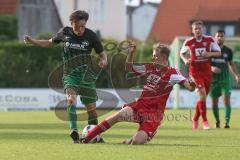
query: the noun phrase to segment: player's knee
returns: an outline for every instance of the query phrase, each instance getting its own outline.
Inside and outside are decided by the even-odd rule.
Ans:
[[[66,96],[66,97],[68,105],[76,105],[77,104],[77,100],[76,97],[77,99],[76,91],[74,89],[68,88],[65,90]]]
[[[224,100],[224,105],[226,106],[230,106],[230,100]]]
[[[110,122],[114,124],[122,121],[122,118],[120,114],[119,116],[119,113],[116,114],[107,118],[109,122],[110,121],[112,121]]]
[[[206,101],[206,97],[207,99],[206,95],[200,95],[199,97],[199,101]]]
[[[86,106],[88,114],[89,115],[95,117],[93,116],[97,116],[97,113],[95,105],[94,107],[92,107]]]
[[[123,109],[119,111],[116,115],[117,120],[118,122],[125,121],[133,121],[133,114],[132,110],[130,110],[126,108],[127,109]]]
[[[88,112],[88,114],[89,116],[95,118],[93,117],[98,117],[97,114],[97,112],[95,111],[90,111],[92,112]]]

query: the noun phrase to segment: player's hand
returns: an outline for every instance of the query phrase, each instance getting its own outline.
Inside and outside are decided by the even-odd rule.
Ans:
[[[33,40],[34,41],[32,37],[27,35],[25,36],[24,37],[24,42],[27,44],[33,44]]]
[[[103,59],[105,58],[100,58],[99,63],[100,68],[105,68],[107,65],[107,60]]]
[[[190,91],[194,91],[196,87],[196,85],[194,81],[190,78],[187,79],[187,80],[189,84],[190,88],[189,89]]]
[[[188,59],[184,62],[186,66],[188,66],[192,63],[191,59]]]
[[[220,74],[221,73],[221,69],[217,67],[211,67],[211,71],[216,74]]]
[[[208,58],[208,55],[206,51],[205,50],[202,54],[201,52],[201,57],[204,58]]]
[[[240,83],[240,75],[235,75],[235,79],[237,83]]]
[[[204,52],[201,54],[203,59],[205,58],[209,58],[213,56],[212,53],[213,52],[205,52],[207,51]]]
[[[127,51],[127,52],[132,54],[133,53],[136,51],[136,43],[134,41],[130,41]]]

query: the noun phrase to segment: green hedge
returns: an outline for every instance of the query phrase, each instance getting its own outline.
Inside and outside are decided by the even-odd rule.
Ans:
[[[16,16],[8,15],[0,15],[0,40],[12,40],[17,39],[18,35],[17,34],[17,20]]]
[[[61,63],[61,47],[57,46],[51,49],[41,48],[27,45],[14,41],[10,42],[1,42],[0,51],[0,87],[48,87],[48,75],[57,65]]]
[[[42,48],[30,45],[26,45],[17,41],[0,41],[0,88],[11,88],[9,87],[18,88],[39,88],[43,88],[48,87],[48,78],[51,73],[56,70],[58,66],[62,65],[62,46],[58,45],[52,48]],[[126,56],[125,52],[116,47],[111,50],[107,51],[106,52],[108,56],[108,67],[101,72],[96,83],[98,88],[118,87],[122,88],[129,87],[130,84],[124,79],[125,75],[125,69],[124,67]],[[139,47],[135,57],[138,62],[142,54],[142,59],[146,62],[145,60],[150,61],[151,53],[151,45],[145,45],[143,48]],[[98,66],[98,57],[93,53],[93,63],[96,70],[101,70]],[[61,85],[61,79],[62,75],[59,75],[58,78],[57,86]],[[103,42],[104,46],[109,42]],[[117,46],[118,42],[114,42]],[[58,73],[62,74],[61,72]]]

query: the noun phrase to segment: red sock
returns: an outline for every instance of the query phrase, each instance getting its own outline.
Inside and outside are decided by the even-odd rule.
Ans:
[[[207,113],[206,101],[200,101],[200,103],[199,107],[200,111],[203,121],[203,122],[207,121],[206,111]]]
[[[85,137],[86,141],[88,142],[90,141],[95,137],[101,133],[105,131],[111,127],[111,125],[107,122],[109,121],[105,120],[100,123],[101,124],[96,125],[96,127],[91,130]]]
[[[195,114],[193,118],[194,121],[198,121],[198,120],[200,116],[200,108],[199,110],[200,103],[198,100],[195,108]]]

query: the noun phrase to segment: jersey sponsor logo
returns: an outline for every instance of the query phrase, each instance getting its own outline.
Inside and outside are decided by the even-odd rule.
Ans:
[[[73,43],[67,42],[66,41],[65,46],[72,49],[83,50],[88,50],[87,46],[88,47],[89,46],[89,42],[88,41],[84,41],[80,43]]]
[[[151,83],[152,84],[157,85],[161,78],[161,77],[158,76],[154,74],[150,74],[147,78],[147,82]]]
[[[154,74],[150,74],[147,78],[147,83],[144,87],[145,90],[148,90],[156,93],[157,91],[156,90],[158,86],[157,84],[158,84],[161,78],[162,77],[158,77],[160,76]]]
[[[200,58],[202,58],[204,52],[206,52],[206,48],[195,48],[195,55],[197,59]]]
[[[212,58],[212,62],[217,63],[226,63],[226,60],[224,59],[216,58]]]

